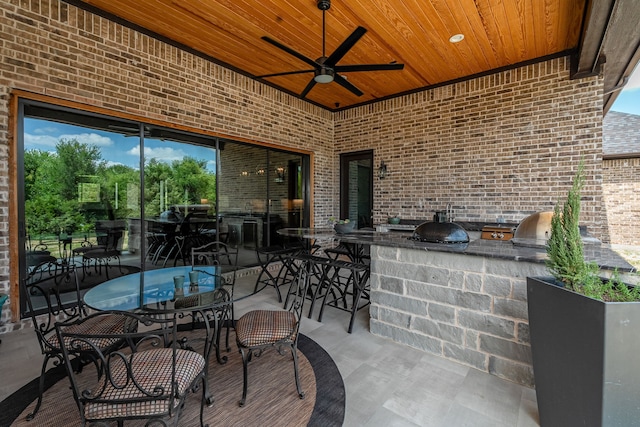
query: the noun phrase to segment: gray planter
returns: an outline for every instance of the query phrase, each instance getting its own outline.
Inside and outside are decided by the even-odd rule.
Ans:
[[[592,299],[557,286],[552,278],[527,278],[527,289],[530,335],[536,391],[541,427],[592,426],[631,426],[640,424],[640,302],[620,303],[607,303]]]

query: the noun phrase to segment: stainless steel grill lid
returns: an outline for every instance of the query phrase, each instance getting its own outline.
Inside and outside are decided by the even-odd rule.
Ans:
[[[551,233],[551,222],[554,212],[552,211],[541,211],[533,214],[523,219],[515,230],[512,243],[517,246],[521,246],[541,248],[545,247]]]
[[[412,240],[435,243],[466,243],[470,241],[469,236],[465,229],[458,224],[451,222],[424,222],[416,228],[411,238]]]
[[[538,212],[531,215],[522,220],[516,229],[514,236],[515,238],[524,239],[533,239],[546,241],[550,237],[551,229],[551,222],[554,212],[552,211],[544,211],[542,212]]]

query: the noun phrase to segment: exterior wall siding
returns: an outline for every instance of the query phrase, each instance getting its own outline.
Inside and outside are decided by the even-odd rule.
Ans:
[[[315,213],[322,218],[337,214],[338,194],[334,191],[336,180],[333,176],[338,165],[334,152],[332,113],[215,64],[203,58],[57,0],[0,1],[0,260],[0,292],[9,294],[9,215],[8,211],[9,151],[15,148],[9,145],[13,139],[9,134],[9,103],[12,90],[17,89],[138,116],[144,119],[158,120],[244,140],[249,140],[287,148],[314,151],[314,181],[321,184],[314,187]],[[10,323],[10,301],[3,306],[2,317],[6,324],[0,327],[0,333],[23,325]]]
[[[602,204],[602,80],[597,77],[579,80],[569,80],[569,57],[547,61],[336,113],[335,120],[335,140],[338,153],[373,148],[376,166],[384,159],[388,171],[387,178],[374,182],[374,223],[385,222],[387,216],[398,214],[405,219],[427,219],[451,202],[457,220],[495,222],[499,216],[515,224],[533,212],[552,210],[556,202],[565,196],[580,160],[584,157],[587,181],[584,189],[581,221],[591,233],[605,242],[609,241]]]
[[[640,228],[637,221],[640,217],[640,158],[630,158],[626,159],[603,160],[603,189],[604,209],[607,215],[611,243],[626,246],[640,246]]]

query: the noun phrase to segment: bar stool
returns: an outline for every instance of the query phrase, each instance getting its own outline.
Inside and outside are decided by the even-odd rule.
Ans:
[[[333,260],[337,260],[340,256],[345,256],[351,259],[352,259],[352,253],[343,244],[339,244],[339,245],[333,248],[327,248],[323,250],[326,255]]]
[[[260,264],[261,270],[255,283],[254,292],[257,292],[261,284],[268,286],[273,286],[276,290],[278,298],[278,302],[282,303],[282,297],[279,287],[288,283],[292,283],[295,276],[292,273],[291,267],[288,263],[290,262],[287,257],[301,253],[305,249],[301,246],[290,246],[286,247],[275,245],[273,246],[261,247],[256,250],[257,257]],[[269,269],[271,264],[281,262],[281,268],[275,276]]]
[[[351,334],[356,313],[370,303],[369,286],[370,267],[365,264],[339,260],[330,260],[326,267],[332,269],[331,276],[327,278],[327,287],[322,296],[323,301],[321,307],[318,317],[318,321],[322,321],[322,317],[326,306],[328,305],[351,313],[348,331]],[[362,304],[359,302],[363,299],[367,301]],[[342,272],[347,272],[347,275],[343,276]]]
[[[333,248],[328,248],[323,250],[327,256],[333,260],[338,260],[342,257],[346,257],[352,262],[360,263],[363,262],[367,262],[370,260],[370,256],[365,246],[359,245],[353,245],[349,246],[345,243],[340,243],[339,245]]]
[[[321,289],[327,287],[328,277],[328,267],[331,261],[329,258],[317,256],[305,253],[301,253],[285,257],[285,261],[287,265],[288,274],[295,276],[301,268],[306,269],[309,281],[306,298],[311,300],[311,306],[308,313],[308,317],[312,318],[313,309],[316,300],[322,297]],[[295,299],[296,285],[295,281],[291,281],[284,304],[284,308],[287,309],[291,296]]]

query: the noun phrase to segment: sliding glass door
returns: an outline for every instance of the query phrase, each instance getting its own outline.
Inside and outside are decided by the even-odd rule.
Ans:
[[[282,227],[301,227],[309,222],[304,220],[305,213],[304,208],[308,193],[304,183],[303,164],[308,163],[308,157],[297,154],[279,151],[225,140],[220,146],[219,191],[219,212],[222,228],[227,234],[231,245],[238,248],[245,264],[253,264],[257,262],[255,249],[259,247],[283,244],[282,237],[276,232]]]
[[[281,243],[277,230],[283,227],[308,225],[308,184],[309,156],[186,132],[27,101],[20,103],[20,125],[22,137],[19,141],[18,178],[21,189],[19,214],[21,274],[25,274],[47,255],[77,269],[82,288],[88,288],[105,280],[143,270],[171,267],[190,263],[188,248],[179,246],[181,235],[197,233],[209,239],[224,241],[240,250],[239,266],[256,265],[256,248]]]

